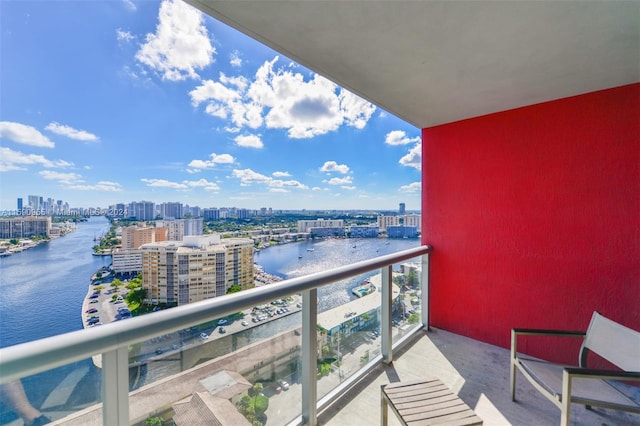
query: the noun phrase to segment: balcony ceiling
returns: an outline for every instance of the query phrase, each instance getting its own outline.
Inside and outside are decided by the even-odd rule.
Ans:
[[[640,81],[640,2],[636,1],[509,1],[377,1],[355,0],[336,1],[246,0],[240,1],[186,0],[203,11],[416,126],[421,128]]]

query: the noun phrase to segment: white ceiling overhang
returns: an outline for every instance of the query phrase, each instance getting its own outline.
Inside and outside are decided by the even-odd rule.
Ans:
[[[640,81],[640,1],[376,1],[359,0],[331,1],[253,0],[233,1],[185,0],[200,10],[242,32],[416,126],[422,128],[472,117],[632,83]]]

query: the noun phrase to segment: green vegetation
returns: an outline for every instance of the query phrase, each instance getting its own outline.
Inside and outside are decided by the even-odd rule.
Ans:
[[[412,313],[408,318],[408,323],[411,324],[417,324],[420,320],[420,315],[417,313]]]
[[[242,291],[242,287],[239,285],[233,285],[227,289],[226,294],[230,294]]]
[[[249,389],[248,394],[242,397],[238,404],[239,411],[243,414],[252,425],[263,425],[266,419],[264,414],[269,406],[269,398],[263,394],[264,388],[261,383],[255,383],[251,389]]]
[[[126,287],[129,291],[125,299],[129,308],[134,315],[139,313],[139,309],[144,302],[147,296],[147,290],[142,287],[142,275],[140,274],[131,280],[130,280]]]
[[[17,245],[19,244],[19,240],[17,238],[13,238],[9,240],[9,243],[13,245]]]
[[[145,423],[146,426],[162,426],[164,423],[164,419],[163,421],[162,417],[151,417],[147,419]]]

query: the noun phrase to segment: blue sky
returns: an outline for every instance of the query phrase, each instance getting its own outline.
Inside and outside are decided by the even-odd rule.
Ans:
[[[117,202],[148,200],[157,202],[179,201],[193,206],[292,209],[396,209],[400,201],[410,209],[420,210],[421,153],[420,130],[358,97],[270,49],[177,0],[149,1],[81,1],[1,1],[0,11],[0,210],[16,209],[16,198],[32,195],[64,200],[74,207],[104,207]]]

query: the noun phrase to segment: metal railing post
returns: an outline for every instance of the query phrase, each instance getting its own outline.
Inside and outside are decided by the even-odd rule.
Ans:
[[[112,351],[106,352],[102,355],[103,411],[103,425],[129,425],[129,400],[128,347],[121,347]]]
[[[391,326],[392,322],[392,264],[381,268],[382,285],[381,308],[381,352],[384,363],[389,364],[393,361],[392,357],[392,330]]]
[[[429,296],[429,253],[428,253],[421,256],[421,277],[420,281],[421,285],[421,317],[423,326],[426,330],[430,330],[429,313],[429,307],[430,303]]]
[[[317,301],[317,288],[302,291],[302,337],[301,360],[302,364],[301,368],[302,400],[302,407],[301,407],[303,423],[307,425],[314,426],[317,424]]]

